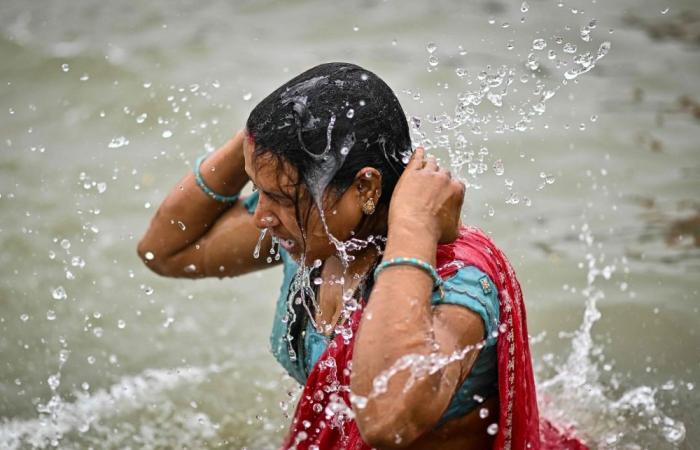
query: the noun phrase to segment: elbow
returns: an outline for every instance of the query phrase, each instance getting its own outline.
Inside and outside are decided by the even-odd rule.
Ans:
[[[398,449],[405,448],[411,445],[422,435],[424,430],[414,421],[407,417],[389,413],[384,415],[380,418],[374,417],[364,417],[360,414],[356,415],[356,419],[360,433],[363,439],[370,447],[378,449]]]

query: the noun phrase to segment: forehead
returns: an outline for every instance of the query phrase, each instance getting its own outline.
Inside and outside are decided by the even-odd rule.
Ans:
[[[270,151],[256,152],[254,144],[251,140],[246,140],[244,147],[245,168],[247,172],[258,186],[270,189],[275,188],[285,188],[296,184],[296,171],[293,166],[275,155]]]

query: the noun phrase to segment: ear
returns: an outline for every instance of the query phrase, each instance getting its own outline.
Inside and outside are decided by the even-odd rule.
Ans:
[[[382,176],[380,171],[372,167],[365,167],[357,172],[352,186],[357,190],[361,204],[365,202],[370,198],[377,204],[382,194],[381,190],[382,182]]]

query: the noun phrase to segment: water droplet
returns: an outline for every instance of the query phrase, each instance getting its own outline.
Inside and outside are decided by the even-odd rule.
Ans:
[[[60,386],[60,374],[53,374],[48,377],[47,382],[51,390],[54,391]]]
[[[507,40],[506,46],[507,50],[513,50],[514,48],[514,42],[513,40],[509,40],[508,42]]]
[[[253,255],[255,259],[259,258],[260,254],[260,250],[261,248],[262,242],[268,230],[268,228],[263,228],[260,233],[258,240],[254,249]]]
[[[665,15],[666,14],[669,12],[670,8],[666,7],[668,8],[666,8],[662,10],[661,9],[661,14]]]
[[[125,137],[123,136],[120,136],[113,138],[108,145],[108,148],[119,148],[125,146],[129,144],[129,140]]]
[[[70,69],[70,68],[69,64],[65,63],[64,62],[61,66],[62,71],[64,72],[68,72]]]
[[[145,259],[150,261],[154,259],[155,257],[154,253],[149,251],[145,253]]]
[[[362,73],[360,77],[362,81],[367,81],[369,77],[368,76],[366,73]]]
[[[60,246],[65,250],[66,250],[70,249],[71,245],[70,241],[67,239],[63,239],[62,241],[61,239]]]
[[[317,285],[317,286],[322,284],[323,282],[322,278],[320,277],[316,277],[313,281],[314,284]]]
[[[431,42],[426,45],[426,50],[431,54],[435,52],[437,48],[437,46],[436,44]]]
[[[23,322],[27,322],[27,321],[29,318],[28,314],[24,313],[20,315],[20,320]]]
[[[507,204],[516,205],[520,202],[520,198],[518,194],[514,192],[512,192],[506,200],[505,203]]]
[[[489,410],[486,408],[481,408],[479,411],[479,415],[481,419],[484,419],[488,417],[489,415]]]
[[[529,8],[529,5],[526,1],[522,2],[521,7],[520,9],[522,13],[524,13],[528,12]]]
[[[103,193],[107,190],[107,184],[104,182],[100,182],[96,185],[98,192],[98,193],[102,194]]]
[[[195,273],[197,270],[197,266],[194,264],[190,264],[184,267],[184,271],[187,273]]]
[[[86,73],[85,73],[81,75],[79,79],[81,80],[79,81],[85,81],[89,80],[89,75]]]
[[[46,315],[47,320],[52,321],[56,319],[56,314],[54,310],[48,309]]]
[[[532,44],[532,48],[536,50],[541,50],[545,48],[546,46],[547,45],[545,40],[540,38],[539,39],[535,39]]]
[[[346,114],[347,118],[353,118],[354,114],[354,110],[355,109],[349,108]]]
[[[252,92],[246,92],[242,97],[244,101],[250,101],[252,98]]]
[[[168,138],[172,137],[173,134],[171,130],[164,130],[162,133],[162,137],[167,139]]]
[[[118,319],[117,325],[119,329],[124,329],[126,325],[126,323],[125,321],[120,319],[119,321]]]
[[[84,268],[86,263],[85,262],[80,256],[75,256],[71,258],[71,265],[74,267]]]
[[[147,113],[144,113],[136,117],[136,122],[140,124],[144,122],[147,118],[148,117]]]
[[[100,338],[103,336],[104,332],[103,328],[101,327],[94,327],[92,331],[95,337]]]
[[[496,423],[492,423],[492,424],[488,426],[487,431],[488,434],[494,436],[492,435],[496,435],[498,431],[498,424]]]
[[[497,176],[500,176],[504,174],[504,167],[503,163],[501,159],[497,159],[499,160],[494,161],[493,166],[492,165],[494,172]]]
[[[143,87],[147,89],[151,87],[152,86],[152,82],[147,81],[143,83]]]
[[[563,51],[566,53],[571,54],[575,53],[577,50],[577,46],[571,43],[565,43],[563,47]]]
[[[52,290],[52,295],[53,299],[58,300],[64,300],[67,298],[67,294],[63,286],[58,286],[58,287]]]
[[[178,220],[177,223],[178,227],[183,231],[187,230],[186,229],[186,225],[183,222]]]

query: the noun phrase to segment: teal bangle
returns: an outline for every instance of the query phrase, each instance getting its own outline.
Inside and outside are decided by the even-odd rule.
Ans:
[[[199,188],[206,194],[215,200],[224,203],[233,203],[237,201],[240,195],[224,196],[216,193],[207,186],[201,174],[201,170],[200,169],[202,162],[206,159],[206,155],[202,155],[196,160],[194,172],[195,177],[195,181]]]
[[[433,280],[434,287],[442,287],[442,279],[432,265],[424,261],[411,257],[399,257],[390,259],[390,260],[381,262],[374,271],[375,280],[382,271],[388,267],[398,265],[407,265],[419,268],[423,270],[429,274]]]

